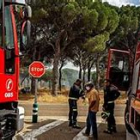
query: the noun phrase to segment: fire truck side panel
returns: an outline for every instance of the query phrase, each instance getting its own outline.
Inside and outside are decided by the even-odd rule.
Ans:
[[[11,75],[7,75],[5,76],[4,74],[0,74],[0,103],[4,102],[17,101],[18,99],[17,85],[16,81],[17,82],[15,74]]]

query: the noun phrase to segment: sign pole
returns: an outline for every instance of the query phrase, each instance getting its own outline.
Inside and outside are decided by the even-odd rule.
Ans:
[[[35,79],[35,95],[33,107],[32,121],[33,123],[37,123],[38,121],[38,109],[37,96],[37,85],[38,79]]]
[[[44,64],[38,61],[35,61],[29,65],[29,72],[31,76],[35,78],[34,80],[35,84],[34,82],[35,86],[35,95],[33,107],[32,121],[33,123],[37,123],[38,119],[38,110],[37,95],[37,91],[38,79],[36,78],[39,78],[44,75],[45,71],[45,67]]]
[[[35,79],[35,98],[34,102],[37,103],[37,91],[38,79]]]

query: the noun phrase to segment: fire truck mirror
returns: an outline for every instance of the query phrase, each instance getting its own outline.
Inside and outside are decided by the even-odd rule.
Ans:
[[[17,16],[18,16],[22,19],[26,20],[31,18],[32,16],[32,12],[31,7],[26,5],[27,6],[15,5],[14,6],[14,12],[16,15]]]
[[[25,18],[31,18],[32,16],[32,11],[30,6],[26,6],[25,9]]]
[[[30,40],[31,28],[31,22],[29,20],[25,21],[22,25],[22,28],[20,40],[21,40],[20,43],[20,51],[24,51],[28,48]]]

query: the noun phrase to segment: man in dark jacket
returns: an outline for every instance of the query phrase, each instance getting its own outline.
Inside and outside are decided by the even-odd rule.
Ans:
[[[119,93],[118,88],[111,84],[111,80],[109,79],[107,79],[105,80],[106,84],[104,91],[104,98],[103,111],[107,111],[105,112],[109,113],[109,115],[107,119],[107,125],[108,125],[106,130],[104,130],[104,133],[112,134],[112,132],[116,133],[117,132],[116,127],[116,122],[114,116],[114,110],[115,106],[114,102],[120,95],[120,91]]]
[[[77,125],[77,117],[78,113],[77,108],[77,100],[80,99],[78,98],[83,96],[82,92],[83,93],[81,89],[81,85],[82,81],[79,79],[76,80],[76,81],[70,89],[69,96],[69,126],[73,126],[71,127],[79,129],[81,128]]]

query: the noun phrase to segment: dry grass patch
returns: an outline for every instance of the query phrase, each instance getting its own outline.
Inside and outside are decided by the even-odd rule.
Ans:
[[[67,103],[68,99],[68,90],[64,90],[64,88],[61,93],[61,95],[59,91],[57,96],[52,96],[50,90],[46,89],[39,89],[37,95],[37,100],[38,102],[53,103]],[[34,95],[30,93],[25,93],[27,94],[20,93],[19,95],[19,99],[23,101],[34,101],[35,95]]]
[[[66,103],[68,99],[67,98],[69,97],[62,95],[52,96],[51,94],[47,94],[44,92],[45,93],[41,93],[41,95],[38,95],[38,101],[40,102],[53,103]]]
[[[34,99],[34,95],[30,93],[26,94],[21,94],[20,92],[19,97],[19,99],[22,100],[32,101]]]
[[[61,93],[59,91],[57,96],[53,96],[51,95],[51,91],[47,89],[39,89],[38,91],[37,98],[38,102],[53,103],[68,103],[68,96],[69,90],[67,89],[63,89]],[[28,94],[19,94],[19,99],[25,101],[34,101],[34,97],[36,97],[30,93],[26,93]],[[124,104],[126,101],[127,95],[123,92],[121,92],[121,96],[116,100],[116,103],[120,104]],[[103,102],[103,98],[104,94],[102,89],[100,92],[99,90],[100,98],[100,103],[103,104],[104,100]],[[83,100],[81,98],[78,102],[78,104],[83,104]]]

